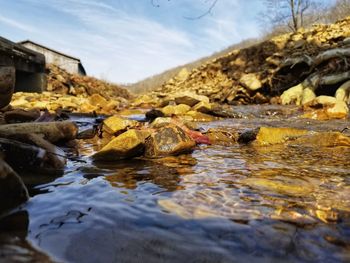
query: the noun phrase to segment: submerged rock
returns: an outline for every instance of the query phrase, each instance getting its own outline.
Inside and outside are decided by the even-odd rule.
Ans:
[[[180,127],[173,125],[168,125],[168,126],[161,128],[146,139],[145,148],[145,156],[149,158],[155,158],[162,157],[170,155],[176,155],[184,153],[191,152],[196,145],[195,141],[190,138]]]
[[[5,161],[0,158],[0,214],[10,209],[14,208],[24,202],[28,200],[29,196],[28,197],[28,192],[24,184],[21,179],[12,169]]]
[[[265,127],[261,127],[258,132],[256,136],[256,140],[254,142],[255,145],[267,145],[278,144],[286,142],[307,134],[310,133],[308,132],[310,131],[291,128],[283,128]]]
[[[142,131],[140,130],[131,129],[118,136],[112,140],[99,151],[92,156],[93,159],[97,161],[112,161],[125,159],[134,157],[139,156],[143,154],[144,146],[145,139],[150,135],[150,132],[146,130]]]
[[[206,134],[212,144],[227,146],[229,146],[237,143],[239,135],[238,132],[225,130],[225,129],[216,128],[212,128],[207,131]]]

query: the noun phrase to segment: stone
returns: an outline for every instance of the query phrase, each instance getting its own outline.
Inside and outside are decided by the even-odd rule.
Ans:
[[[166,117],[170,117],[174,115],[183,115],[187,113],[191,108],[191,107],[185,104],[180,104],[178,105],[170,105],[166,106],[163,108],[161,110]]]
[[[189,70],[188,72],[187,67],[186,69],[185,67],[181,69],[176,76],[176,79],[179,81],[185,81],[189,76]]]
[[[291,128],[287,128],[281,127],[283,128],[265,127],[261,127],[258,132],[256,136],[256,140],[253,143],[260,146],[278,144],[284,143],[290,140],[292,140],[305,135],[309,133],[309,131],[305,130]]]
[[[261,82],[258,78],[254,73],[250,73],[248,74],[244,74],[239,80],[242,85],[246,88],[252,91],[254,91],[259,89],[262,87],[262,83]]]
[[[216,120],[216,118],[214,116],[210,115],[204,113],[191,110],[186,113],[186,116],[190,116],[192,117],[192,121],[197,122],[210,122]]]
[[[99,151],[91,157],[96,161],[114,161],[119,160],[126,159],[142,155],[144,150],[144,144],[145,140],[151,133],[147,131],[143,131],[131,129],[118,136],[113,139]]]
[[[192,151],[196,144],[195,141],[190,138],[180,127],[173,125],[169,125],[161,128],[146,139],[145,146],[145,157],[152,158],[156,158],[163,157],[171,155],[178,155],[183,153],[187,153]]]
[[[225,129],[215,128],[211,128],[205,133],[209,138],[211,144],[227,146],[233,145],[237,143],[238,141],[239,136],[238,132],[234,131],[229,131]]]
[[[181,92],[173,95],[173,96],[175,100],[176,104],[185,104],[191,107],[202,101],[205,102],[209,103],[209,98],[205,96],[196,94],[197,93],[191,92]]]
[[[154,119],[150,126],[152,128],[160,128],[168,125],[172,123],[172,118],[170,117],[156,117],[158,118]]]
[[[17,99],[11,101],[10,105],[15,108],[18,108],[27,106],[29,103],[30,102],[23,97],[21,97]]]
[[[301,104],[303,105],[307,103],[308,103],[316,98],[316,96],[313,90],[309,88],[305,88],[303,91],[302,95],[302,99]]]
[[[148,121],[152,121],[159,117],[164,117],[164,113],[161,110],[157,109],[151,109],[150,111],[146,112],[145,116]]]
[[[349,109],[345,101],[341,100],[337,100],[335,97],[327,96],[319,96],[313,100],[308,103],[304,105],[305,114],[302,115],[303,118],[307,118],[321,120],[338,119],[342,119],[347,118],[349,113]]]
[[[328,147],[343,146],[350,147],[350,137],[343,134],[339,132],[319,132],[315,133],[311,133],[306,136],[301,137],[296,139],[293,143],[294,144],[302,145],[302,146],[323,147]]]
[[[20,109],[16,109],[14,110],[8,111],[4,113],[4,118],[7,124],[8,123],[27,122],[33,121],[40,117],[40,111],[34,109],[34,110],[27,111],[25,110]]]
[[[197,111],[202,113],[206,113],[206,114],[210,113],[212,108],[212,104],[208,102],[202,101],[198,103],[192,107],[192,110]]]
[[[293,104],[300,105],[302,101],[303,90],[304,88],[302,84],[297,85],[283,92],[281,96],[281,103],[284,105]]]
[[[15,68],[13,67],[9,67],[1,66],[0,69],[0,108],[4,108],[5,106],[9,105],[10,101],[11,101],[15,86]]]
[[[108,102],[105,98],[100,95],[95,93],[96,94],[91,95],[89,98],[89,103],[94,106],[100,106],[102,107],[108,104]]]
[[[115,115],[104,120],[103,123],[103,130],[110,134],[115,134],[123,131],[127,129],[128,128],[133,128],[137,126],[138,124],[138,122],[133,120],[128,120],[130,119],[120,117]]]
[[[4,160],[0,158],[0,214],[4,213],[4,212],[14,208],[19,205],[25,202],[29,199],[28,192],[22,180],[21,179]]]

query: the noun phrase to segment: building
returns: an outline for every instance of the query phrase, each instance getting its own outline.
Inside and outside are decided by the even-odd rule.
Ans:
[[[70,73],[75,74],[86,75],[86,72],[80,60],[80,59],[71,56],[63,53],[44,46],[42,45],[29,40],[25,40],[18,43],[27,48],[43,54],[45,56],[46,62],[46,63],[50,64],[54,64],[65,70]]]

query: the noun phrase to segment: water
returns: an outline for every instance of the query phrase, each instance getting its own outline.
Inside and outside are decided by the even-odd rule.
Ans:
[[[139,159],[105,164],[94,164],[86,157],[70,162],[63,174],[43,177],[38,174],[24,177],[31,188],[32,198],[0,223],[0,258],[6,261],[59,262],[303,262],[350,262],[350,148],[342,147],[327,148],[281,145],[265,147],[257,147],[239,144],[231,146],[201,145],[191,154],[151,161]],[[318,122],[301,120],[295,117],[298,113],[294,108],[283,108],[271,106],[261,107],[252,106],[236,109],[251,117],[246,119],[221,121],[202,124],[203,129],[214,127],[243,130],[263,125],[306,128],[313,130],[341,130],[350,125],[349,121]],[[94,143],[81,141],[80,150],[86,154],[93,153]]]

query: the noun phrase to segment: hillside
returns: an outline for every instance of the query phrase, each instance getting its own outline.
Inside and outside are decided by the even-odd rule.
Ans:
[[[192,91],[198,94],[207,96],[213,101],[234,104],[262,103],[269,102],[272,97],[280,95],[284,91],[314,76],[339,74],[348,72],[350,62],[347,52],[350,45],[348,37],[350,37],[350,16],[333,24],[325,25],[315,25],[308,29],[301,29],[296,32],[281,35],[252,46],[234,51],[212,60],[190,71],[185,69],[181,71],[155,91],[149,95],[151,100],[155,101],[169,94],[181,91]],[[316,83],[314,89],[316,93],[324,93],[328,95],[334,95],[335,89],[331,85],[339,84],[350,78],[345,76],[335,82],[324,82]],[[337,49],[341,49],[340,55],[335,51],[323,57],[324,52]]]

